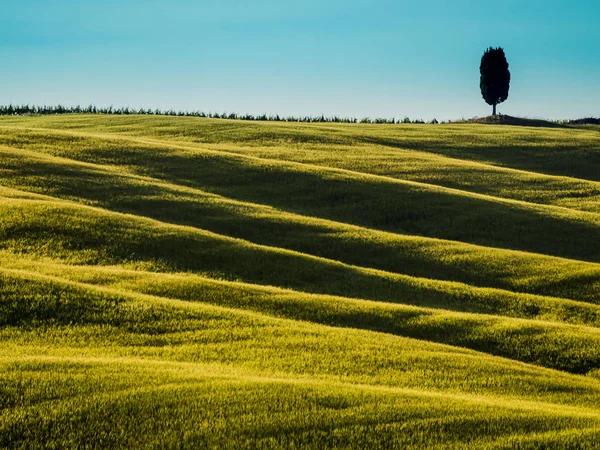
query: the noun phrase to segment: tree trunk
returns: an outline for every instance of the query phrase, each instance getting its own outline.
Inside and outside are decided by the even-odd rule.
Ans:
[[[496,104],[493,104],[493,116],[496,116]]]

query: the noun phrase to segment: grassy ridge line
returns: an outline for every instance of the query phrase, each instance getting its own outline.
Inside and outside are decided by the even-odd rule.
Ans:
[[[230,163],[241,160],[254,161],[259,165],[255,167],[229,166],[227,173],[234,169],[239,170],[237,176],[248,170],[251,189],[240,189],[245,186],[236,186],[235,197],[256,200],[280,207],[291,206],[289,202],[293,198],[294,210],[307,214],[393,231],[468,242],[482,245],[517,249],[558,256],[595,261],[600,253],[598,246],[600,216],[594,213],[574,211],[567,208],[547,205],[537,205],[509,199],[498,199],[488,196],[386,177],[362,174],[340,169],[326,169],[299,163],[285,163],[290,171],[279,172],[283,164],[250,156],[225,155],[221,152],[206,151],[210,154],[223,157]],[[317,183],[303,198],[295,188],[290,192],[278,192],[273,182],[282,190],[291,189],[292,185],[280,184],[284,176],[290,179],[300,177],[298,187]],[[351,202],[332,204],[331,194],[346,196]],[[573,245],[568,245],[558,237],[566,232],[574,237]],[[357,215],[356,210],[364,203],[365,208],[369,205],[377,205],[374,209],[363,209],[363,215]],[[111,137],[118,140],[130,140],[130,136]],[[220,189],[231,190],[232,186],[229,182]],[[261,186],[258,177],[263,180],[269,179],[268,183]],[[265,168],[273,168],[274,174],[265,173]],[[172,143],[173,148],[191,148]],[[221,173],[215,182],[225,182]],[[489,217],[494,217],[495,225],[490,225]],[[319,190],[318,183],[323,184],[324,191]],[[142,140],[140,141],[153,143],[157,140]],[[328,189],[337,189],[339,194]]]
[[[100,356],[138,357],[162,360],[223,364],[260,375],[286,376],[295,375],[326,381],[331,378],[355,383],[411,387],[420,389],[480,394],[484,392],[502,396],[544,399],[553,403],[563,403],[598,408],[600,393],[600,381],[593,378],[573,375],[451,346],[363,330],[332,327],[301,321],[277,318],[260,313],[195,302],[189,302],[87,285],[34,274],[7,274],[2,277],[11,283],[2,306],[11,312],[16,308],[28,309],[30,318],[13,314],[13,324],[0,330],[6,341],[0,351],[1,355]],[[446,374],[444,379],[437,378],[440,371]],[[13,301],[18,295],[20,302]]]
[[[101,442],[105,446],[131,446],[251,448],[271,447],[346,448],[435,448],[452,443],[473,448],[489,448],[492,443],[517,443],[523,440],[545,443],[558,435],[563,440],[583,445],[593,441],[594,435],[587,430],[597,428],[597,418],[580,414],[567,415],[559,408],[549,405],[548,410],[513,409],[507,406],[470,403],[462,399],[444,398],[343,386],[314,384],[308,381],[250,381],[244,380],[183,382],[180,377],[175,382],[153,370],[153,384],[141,368],[132,374],[129,367],[118,366],[128,374],[126,382],[138,387],[133,391],[104,396],[92,395],[57,396],[46,408],[42,405],[23,410],[15,420],[12,414],[0,415],[0,438],[17,448],[24,442],[65,447]],[[70,382],[85,392],[81,380],[93,375],[97,383],[108,381],[106,366],[100,371],[88,365],[82,368],[86,375]],[[55,372],[64,380],[64,367],[56,367]],[[169,410],[169,422],[164,421],[164,410]],[[39,420],[41,414],[52,419]],[[549,429],[555,434],[546,438]]]
[[[138,137],[120,134],[113,134],[55,129],[50,129],[54,133],[82,137],[88,137],[106,140],[121,140],[153,146],[174,149],[200,152],[214,155],[253,161],[262,165],[272,165],[303,169],[310,172],[320,173],[325,172],[375,181],[410,186],[427,190],[452,194],[458,196],[484,200],[492,202],[518,206],[537,211],[552,211],[559,215],[566,215],[573,213],[581,217],[585,217],[596,222],[600,221],[600,213],[585,211],[576,211],[566,207],[551,205],[543,205],[525,201],[477,193],[433,184],[401,179],[384,175],[374,174],[347,169],[288,160],[260,157],[234,151],[214,148],[200,144],[190,144],[183,141],[166,140]],[[47,131],[49,129],[28,127],[20,127],[0,125],[0,128],[17,129],[27,131]],[[8,147],[15,151],[15,147]]]
[[[13,150],[0,147],[6,167],[13,163],[14,171],[34,172],[36,178],[20,177],[13,173],[2,180],[26,189],[52,193],[59,196],[101,205],[106,208],[142,216],[148,215],[155,219],[199,227],[264,245],[288,249],[360,266],[366,264],[375,269],[425,278],[436,278],[550,296],[597,302],[599,287],[600,271],[598,265],[520,252],[488,248],[455,242],[412,236],[405,236],[287,212],[263,205],[238,201],[190,187],[173,185],[150,177],[131,174],[117,167],[74,161],[66,158],[50,156],[26,150]],[[362,290],[361,297],[378,298]]]
[[[312,172],[319,172],[323,171],[342,175],[346,175],[350,178],[355,178],[410,186],[427,190],[452,194],[458,196],[480,199],[492,202],[518,206],[537,211],[553,211],[556,215],[565,216],[574,213],[578,216],[587,218],[591,221],[598,222],[600,214],[586,211],[575,211],[568,208],[552,205],[540,205],[524,201],[482,194],[441,186],[434,184],[400,179],[388,176],[356,171],[348,169],[298,162],[252,156],[232,151],[216,150],[195,146],[196,150],[208,151],[218,156],[223,155],[250,159],[262,164],[273,162],[277,165],[302,168]],[[152,145],[166,145],[184,150],[193,150],[194,146],[177,144],[172,141],[164,141],[151,139],[127,138],[125,139]],[[91,135],[108,139],[110,135]],[[112,138],[120,139],[124,137],[120,135]]]
[[[29,192],[23,190],[7,187],[0,185],[0,198],[10,199],[41,200],[51,201],[55,201],[60,200],[55,197],[49,195],[45,195],[37,193]]]
[[[496,290],[473,289],[456,283],[451,284],[437,283],[427,280],[409,279],[397,284],[398,302],[404,306],[420,306],[432,310],[443,310],[457,312],[466,312],[539,321],[596,327],[600,326],[600,306],[556,298],[522,295]],[[0,267],[48,275],[94,285],[110,286],[117,289],[147,293],[193,301],[195,295],[203,294],[201,285],[213,283],[224,288],[233,287],[249,292],[251,299],[254,294],[285,299],[288,295],[299,296],[310,293],[238,281],[232,282],[190,274],[180,274],[149,272],[141,270],[131,270],[121,267],[74,266],[57,263],[51,260],[35,261],[0,253]],[[377,298],[356,298],[353,291],[346,295],[331,296],[332,302],[340,299],[346,300],[369,301],[378,302]],[[218,296],[215,301],[224,302],[235,301]],[[411,285],[419,295],[409,296]],[[324,293],[319,298],[328,298]],[[252,307],[248,302],[244,307]]]
[[[295,148],[283,145],[272,147],[243,146],[233,140],[231,144],[201,144],[205,148],[231,151],[234,147],[236,153],[250,153],[255,156],[333,167],[439,185],[501,197],[506,197],[536,203],[553,204],[571,209],[597,212],[600,207],[600,188],[597,182],[561,176],[545,175],[516,169],[493,166],[480,162],[443,156],[424,151],[396,149],[391,151],[385,147],[365,147],[339,146],[332,147],[315,146]],[[87,157],[100,153],[97,140],[92,143],[90,138],[77,140],[69,139],[62,143],[56,142],[58,137],[67,138],[62,133],[52,135],[53,129],[45,129],[43,133],[30,131],[6,133],[6,128],[5,133],[0,135],[0,142],[11,146],[49,152],[56,156]],[[90,148],[95,148],[96,152],[90,153]]]
[[[247,310],[293,320],[300,320],[324,325],[347,327],[389,333],[400,336],[427,340],[443,344],[462,347],[559,370],[583,374],[600,368],[600,330],[583,326],[561,325],[555,323],[470,314],[339,298],[303,295],[296,293],[275,293],[241,285],[215,283],[205,279],[184,283],[179,280],[170,284],[163,279],[157,282],[127,287],[141,292],[142,299],[167,302],[180,300],[205,303],[227,308]],[[2,270],[5,275],[22,277],[26,280],[40,280],[122,296],[133,295],[134,291],[87,284],[56,277],[19,270]],[[25,319],[35,321],[39,320],[36,314],[28,318],[28,310],[19,305],[4,311],[8,321],[5,325],[13,324]]]
[[[251,146],[272,146],[281,143],[303,144],[312,143],[331,145],[376,145],[394,149],[401,148],[488,163],[496,166],[517,168],[538,173],[564,175],[576,178],[600,181],[598,174],[600,139],[596,131],[598,127],[571,129],[553,129],[530,127],[496,126],[471,124],[443,125],[432,130],[417,126],[387,127],[330,125],[308,124],[304,125],[284,124],[227,124],[219,121],[201,120],[182,121],[170,119],[162,120],[149,120],[142,117],[137,120],[131,120],[107,117],[103,119],[92,118],[81,120],[81,126],[89,128],[103,128],[111,132],[125,132],[140,135],[152,134],[156,136],[190,140],[205,143],[242,142]],[[49,128],[70,128],[69,122],[42,119],[36,123],[49,124]]]
[[[559,415],[600,419],[600,409],[587,406],[575,406],[553,403],[548,401],[491,394],[461,393],[394,386],[361,383],[319,378],[275,375],[271,376],[261,375],[251,370],[219,364],[194,363],[181,361],[160,360],[134,357],[106,356],[102,357],[74,356],[25,355],[7,356],[0,355],[0,364],[14,365],[56,364],[97,367],[120,365],[129,368],[141,367],[159,376],[163,375],[172,382],[167,386],[160,386],[164,389],[178,386],[178,382],[184,381],[195,382],[202,378],[209,378],[219,381],[248,382],[267,385],[273,383],[313,386],[324,388],[337,388],[360,391],[369,391],[386,394],[399,394],[409,396],[449,400],[517,410],[548,413]],[[118,393],[133,393],[140,388],[122,388],[118,387]],[[100,397],[107,394],[95,394]]]
[[[487,162],[498,166],[518,168],[539,173],[550,173],[600,181],[598,174],[598,150],[600,143],[596,127],[569,129],[556,129],[468,124],[446,125],[435,127],[435,133],[420,126],[404,125],[400,127],[357,125],[353,126],[310,124],[275,124],[232,122],[175,118],[78,116],[66,119],[59,117],[17,118],[4,117],[0,119],[4,123],[18,125],[33,123],[43,128],[71,129],[89,128],[117,133],[125,133],[182,139],[205,143],[243,143],[251,146],[302,145],[309,144],[334,145],[374,145],[392,148],[402,148],[470,160]]]
[[[439,155],[416,150],[376,148],[334,147],[321,147],[294,149],[287,147],[279,147],[263,149],[232,144],[201,144],[215,150],[226,148],[242,154],[249,153],[268,159],[308,163],[324,167],[331,167],[375,175],[389,176],[394,178],[434,185],[501,198],[513,199],[538,204],[551,205],[575,210],[600,213],[600,184],[596,181],[558,175],[549,175],[541,173],[491,165],[481,162]]]
[[[556,298],[519,294],[497,289],[475,288],[461,283],[423,279],[345,264],[340,262],[288,250],[259,245],[195,228],[166,224],[156,221],[61,201],[56,202],[6,199],[0,207],[0,215],[3,219],[0,229],[4,250],[20,256],[3,255],[0,259],[2,265],[10,267],[24,265],[24,255],[54,257],[73,264],[133,264],[155,270],[195,271],[262,284],[295,288],[301,291],[457,310],[596,326],[600,324],[598,306]],[[54,266],[46,262],[35,266],[37,271],[50,271]]]

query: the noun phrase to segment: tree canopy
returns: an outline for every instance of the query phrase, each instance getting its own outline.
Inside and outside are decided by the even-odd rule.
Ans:
[[[508,63],[503,49],[499,47],[495,48],[490,47],[484,53],[481,60],[480,69],[480,87],[482,96],[486,103],[493,106],[493,114],[496,115],[496,105],[505,101],[508,97],[511,76]]]

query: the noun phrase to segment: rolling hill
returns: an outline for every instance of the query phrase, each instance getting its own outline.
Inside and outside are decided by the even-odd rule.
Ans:
[[[475,124],[425,125],[320,124],[260,122],[174,117],[84,115],[0,117],[0,448],[408,448],[596,448],[600,439],[600,126],[520,127]]]

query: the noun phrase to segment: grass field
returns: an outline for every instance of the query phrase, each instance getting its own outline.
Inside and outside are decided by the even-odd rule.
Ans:
[[[600,126],[537,128],[467,124],[442,125],[298,124],[175,117],[72,115],[68,116],[0,117],[0,448],[395,448],[598,448],[600,440]]]

